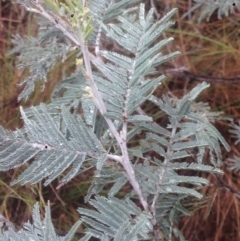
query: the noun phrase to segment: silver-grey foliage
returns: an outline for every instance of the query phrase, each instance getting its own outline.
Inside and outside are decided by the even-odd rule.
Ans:
[[[228,17],[230,13],[235,13],[236,9],[240,10],[240,1],[238,0],[194,0],[195,3],[193,7],[189,9],[189,10],[183,17],[187,16],[188,15],[193,11],[197,10],[199,11],[200,9],[200,12],[198,20],[200,22],[205,18],[207,17],[207,21],[211,20],[210,19],[210,18],[215,11],[217,11],[218,20],[222,18],[222,16]]]
[[[153,228],[150,219],[152,218],[151,214],[147,213],[143,211],[138,207],[129,199],[124,200],[120,200],[116,198],[107,198],[96,196],[95,200],[88,201],[92,206],[99,211],[95,211],[81,208],[78,209],[82,216],[81,220],[85,222],[95,229],[89,228],[86,233],[91,233],[91,235],[101,239],[105,240],[104,236],[109,238],[109,239],[113,238],[114,241],[132,241],[137,239],[142,240],[151,239],[149,233]]]
[[[210,182],[205,178],[200,177],[195,173],[204,172],[222,174],[220,168],[222,159],[220,144],[229,150],[228,144],[212,124],[214,115],[209,115],[209,108],[205,104],[203,109],[196,108],[195,98],[210,85],[204,82],[177,101],[165,94],[161,99],[152,94],[164,79],[163,75],[155,77],[157,72],[156,67],[180,54],[175,52],[165,55],[162,50],[173,38],[160,39],[162,33],[174,24],[171,19],[177,9],[172,10],[159,20],[155,21],[153,8],[146,14],[144,4],[138,5],[139,0],[106,0],[102,1],[90,0],[86,8],[83,2],[76,0],[67,0],[62,5],[56,0],[16,0],[28,10],[41,15],[39,35],[34,38],[22,38],[17,35],[14,39],[15,47],[12,53],[19,53],[19,68],[29,68],[29,76],[23,81],[24,89],[18,99],[27,99],[32,92],[36,81],[47,82],[47,74],[59,60],[63,60],[69,52],[79,50],[76,62],[76,71],[61,81],[53,91],[51,104],[41,104],[21,111],[24,127],[15,131],[8,131],[0,127],[0,170],[5,171],[29,163],[26,169],[12,184],[32,184],[44,180],[45,186],[61,176],[59,187],[87,170],[95,168],[94,176],[85,199],[95,210],[79,208],[81,220],[87,224],[86,236],[80,240],[88,240],[92,236],[101,240],[129,241],[138,240],[185,240],[175,225],[181,217],[190,213],[186,207],[187,198],[192,197],[196,199],[204,198],[199,189]],[[1,240],[71,240],[80,222],[74,225],[66,237],[57,237],[51,222],[49,206],[47,207],[44,222],[40,220],[38,206],[35,206],[33,214],[34,223],[25,225],[23,230],[16,233],[11,229],[1,234]],[[168,117],[169,122],[165,127],[155,122],[152,117],[145,114],[141,107],[145,101],[149,101]],[[108,51],[101,47],[103,41],[114,42],[122,50],[118,52]],[[123,198],[118,198],[119,191],[128,184],[129,193],[125,193]],[[109,188],[107,197],[101,196],[101,190]],[[209,151],[209,159],[204,161],[206,149]],[[88,50],[94,47],[94,54]]]
[[[61,237],[57,235],[55,230],[51,221],[51,218],[50,205],[46,206],[45,211],[45,217],[42,221],[41,217],[38,203],[37,202],[34,206],[32,215],[33,219],[33,225],[29,222],[25,223],[23,229],[19,231],[16,231],[12,229],[10,229],[4,232],[0,232],[0,240],[3,241],[54,241],[70,241],[73,239],[74,235],[79,227],[81,223],[81,221],[76,222],[69,231],[66,235]]]
[[[229,170],[235,172],[239,172],[240,170],[240,157],[235,155],[231,158],[228,158],[226,164],[227,162],[228,168]],[[229,131],[231,135],[231,137],[235,139],[235,145],[238,145],[240,141],[240,124],[238,120],[238,123],[231,123],[230,126],[231,127]]]

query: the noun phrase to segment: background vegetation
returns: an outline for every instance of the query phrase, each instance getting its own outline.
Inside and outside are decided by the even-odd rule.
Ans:
[[[156,6],[156,18],[159,18],[175,6],[179,9],[174,27],[165,34],[175,38],[171,48],[182,52],[182,55],[166,65],[161,67],[160,72],[164,72],[168,76],[156,94],[160,97],[167,91],[176,96],[182,96],[199,82],[204,80],[211,83],[211,87],[200,96],[201,100],[209,103],[213,111],[222,111],[225,117],[232,117],[236,122],[240,120],[240,40],[240,12],[219,20],[214,13],[209,22],[197,23],[198,11],[190,14],[183,18],[182,17],[193,4],[192,0],[145,0],[147,8]],[[21,121],[19,117],[19,105],[29,106],[48,101],[53,87],[63,74],[67,74],[74,67],[75,57],[70,55],[64,63],[59,63],[49,75],[49,79],[45,92],[41,94],[40,85],[27,103],[17,103],[17,97],[20,91],[17,85],[24,77],[26,73],[19,71],[16,67],[16,56],[7,56],[8,52],[11,48],[11,35],[16,34],[23,35],[37,32],[36,21],[31,14],[27,13],[17,5],[8,0],[1,0],[0,5],[0,124],[6,128],[13,129],[21,126]],[[17,170],[0,173],[0,211],[10,220],[20,226],[29,219],[33,205],[37,200],[42,204],[46,204],[47,200],[51,200],[53,222],[60,231],[68,230],[79,217],[76,208],[85,206],[83,201],[89,181],[87,174],[75,179],[57,191],[54,181],[48,188],[43,188],[41,183],[33,186],[18,186],[10,187],[9,183],[17,176]],[[188,241],[215,241],[240,240],[240,202],[234,192],[240,190],[240,176],[226,171],[222,181],[210,176],[213,185],[203,191],[210,196],[208,203],[203,203],[206,207],[196,212],[190,217],[184,219],[181,223],[181,228]],[[240,156],[238,146],[234,146],[234,140],[229,138],[227,121],[219,120],[216,123],[217,127],[231,146],[232,152],[223,154],[225,160],[234,154]],[[150,103],[143,108],[147,112],[154,113],[154,117],[160,122],[164,122],[159,113],[155,113]],[[112,49],[116,47],[109,44],[108,48]],[[229,189],[227,185],[231,186],[234,189]]]

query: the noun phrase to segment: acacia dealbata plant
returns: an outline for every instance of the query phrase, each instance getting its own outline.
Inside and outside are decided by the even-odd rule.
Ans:
[[[72,74],[58,81],[49,104],[42,104],[25,109],[20,108],[24,127],[15,131],[10,131],[0,128],[0,171],[6,171],[29,163],[25,170],[11,184],[34,184],[43,180],[46,187],[55,179],[59,180],[58,188],[66,184],[75,177],[89,170],[94,170],[94,175],[85,200],[93,209],[78,208],[79,221],[73,225],[66,236],[58,237],[52,224],[50,206],[46,207],[45,218],[41,220],[38,202],[34,207],[33,212],[33,223],[26,223],[21,231],[5,230],[0,235],[1,241],[40,241],[59,240],[70,241],[82,223],[85,228],[85,236],[79,240],[127,241],[144,240],[185,240],[177,225],[180,218],[191,213],[187,208],[205,197],[200,192],[202,187],[209,184],[209,180],[199,176],[202,171],[218,175],[224,174],[220,168],[222,163],[221,144],[229,151],[229,146],[211,122],[208,107],[204,113],[201,108],[196,108],[195,98],[210,85],[204,82],[198,85],[180,99],[172,98],[167,93],[158,99],[153,93],[165,79],[156,68],[163,63],[179,55],[178,51],[163,55],[163,50],[173,38],[163,38],[161,34],[175,23],[171,21],[177,10],[173,9],[157,21],[152,8],[147,12],[140,0],[64,0],[15,0],[27,10],[38,15],[39,32],[37,36],[25,38],[16,35],[13,40],[15,47],[11,53],[18,53],[19,68],[28,69],[30,73],[21,84],[23,89],[18,100],[26,100],[34,90],[36,82],[41,81],[44,89],[48,74],[58,61],[62,61],[73,51],[77,51],[76,68]],[[156,109],[167,117],[168,124],[161,126],[141,108],[146,101],[151,102]],[[118,52],[112,52],[105,49],[106,43],[113,43],[118,46]],[[119,196],[118,192],[124,187],[124,195]]]

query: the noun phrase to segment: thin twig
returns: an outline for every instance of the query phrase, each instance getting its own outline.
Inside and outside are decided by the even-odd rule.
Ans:
[[[227,184],[223,179],[216,175],[212,174],[213,175],[215,176],[219,183],[219,184],[218,186],[222,188],[224,188],[233,194],[238,198],[240,199],[240,192],[235,189]]]
[[[165,71],[162,71],[160,72],[165,74],[165,75],[177,78],[187,78],[190,80],[211,82],[212,83],[217,83],[236,84],[240,84],[240,76],[224,77],[220,77],[212,76],[197,74],[192,73],[184,68],[172,68],[174,69],[169,69]]]
[[[57,199],[61,202],[62,206],[66,206],[66,204],[60,197],[56,191],[55,188],[54,189],[51,183],[50,186],[50,187],[56,196]]]

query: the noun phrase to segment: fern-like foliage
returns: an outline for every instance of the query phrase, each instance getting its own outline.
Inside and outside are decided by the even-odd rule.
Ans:
[[[76,50],[76,42],[79,48],[76,37],[77,33],[76,27],[68,24],[73,21],[72,15],[75,19],[75,12],[79,7],[80,2],[74,0],[74,3],[69,5],[60,6],[59,1],[44,0],[36,1],[38,10],[42,6],[47,10],[46,15],[53,18],[53,22],[49,21],[49,19],[43,18],[44,19],[38,17],[38,21],[40,25],[38,36],[23,39],[19,36],[13,37],[14,49],[8,54],[20,53],[18,68],[29,68],[30,72],[29,76],[20,84],[24,88],[18,99],[26,100],[34,90],[35,83],[39,81],[43,83],[42,88],[44,89],[45,83],[47,80],[47,73],[55,66],[58,61],[64,61],[69,53]],[[91,31],[90,42],[98,45],[102,28],[99,21],[105,22],[106,23],[112,20],[126,9],[126,13],[130,11],[129,7],[134,4],[138,3],[141,0],[121,1],[122,2],[106,0],[100,2],[91,0],[88,6],[89,11],[95,16],[93,22],[94,32]],[[15,0],[29,10],[33,9],[35,5],[34,5],[33,1],[21,0]],[[69,38],[66,35],[66,31],[70,31],[72,37],[71,40],[74,39],[75,43],[71,42]],[[63,27],[59,29],[56,25],[61,22]],[[74,9],[74,4],[75,2],[76,5]],[[69,12],[67,15],[67,9]]]
[[[229,170],[235,172],[239,172],[240,170],[240,157],[235,155],[231,158],[228,158],[226,164],[227,162],[228,168]],[[233,123],[233,121],[230,125],[230,129],[229,131],[231,135],[231,137],[235,139],[235,145],[238,145],[240,141],[240,123]]]
[[[19,85],[25,87],[19,96],[17,100],[26,100],[30,94],[34,91],[36,82],[42,81],[42,90],[44,90],[45,84],[47,81],[47,75],[51,69],[55,66],[58,61],[64,60],[72,47],[70,43],[64,38],[60,32],[50,28],[47,32],[46,29],[46,25],[50,23],[45,21],[44,20],[43,25],[40,29],[40,34],[37,39],[33,37],[25,38],[24,39],[18,35],[13,38],[12,42],[16,46],[9,54],[19,53],[20,52],[18,68],[22,69],[29,68],[30,73],[26,78],[26,79]],[[61,42],[60,43],[56,37],[56,36],[60,35]],[[52,36],[54,32],[54,37]]]
[[[209,184],[209,181],[205,178],[188,175],[179,175],[179,171],[183,170],[188,173],[195,171],[199,171],[212,173],[220,175],[223,173],[220,169],[205,163],[203,159],[206,148],[210,149],[210,160],[214,166],[221,166],[221,153],[219,148],[219,142],[222,142],[226,149],[229,150],[229,146],[218,131],[213,127],[207,119],[200,114],[196,113],[191,110],[190,101],[197,97],[200,91],[208,87],[208,84],[204,83],[195,88],[187,95],[175,106],[171,103],[166,95],[163,101],[152,96],[148,98],[168,113],[170,121],[168,128],[161,127],[156,124],[146,123],[134,123],[136,130],[146,131],[146,139],[141,141],[141,145],[138,149],[132,150],[132,160],[134,161],[136,157],[140,157],[144,159],[143,163],[136,163],[134,168],[136,173],[137,179],[142,189],[144,195],[154,207],[156,204],[157,214],[157,218],[162,231],[167,238],[170,234],[169,229],[171,228],[176,236],[184,240],[180,231],[175,227],[171,227],[173,220],[178,220],[178,218],[189,213],[183,206],[185,202],[184,198],[191,196],[198,198],[204,198],[200,191],[202,186]],[[95,179],[90,188],[85,201],[89,201],[92,195],[97,194],[109,183],[114,183],[109,192],[110,199],[126,184],[126,180],[121,169],[118,166],[110,168],[111,164],[105,164],[96,174]],[[144,158],[144,154],[150,151],[154,151],[162,157],[161,159],[153,159],[149,157]],[[191,159],[197,163],[182,162],[183,158]],[[97,232],[92,234],[93,236],[104,237]],[[163,200],[168,203],[169,209],[163,205]],[[200,153],[193,153],[194,149],[198,149]],[[99,209],[103,213],[105,209]],[[158,211],[162,208],[164,212]]]
[[[51,221],[51,216],[50,207],[49,203],[48,205],[45,209],[45,217],[42,221],[41,218],[38,202],[34,206],[32,215],[33,219],[33,223],[28,222],[24,224],[23,229],[22,229],[18,231],[14,231],[13,229],[8,229],[10,230],[4,232],[0,232],[0,240],[3,241],[48,241],[52,240],[57,241],[69,241],[73,240],[73,238],[81,223],[81,221],[76,222],[69,231],[66,235],[61,237],[57,235],[55,230]]]
[[[200,9],[200,15],[198,19],[199,22],[201,22],[203,18],[207,17],[207,21],[209,21],[212,14],[216,11],[217,11],[218,20],[222,18],[222,16],[228,17],[229,13],[234,13],[236,9],[240,10],[240,2],[235,0],[227,0],[229,1],[221,0],[194,0],[195,4],[184,16],[188,15],[191,12],[197,10],[195,9]]]
[[[18,183],[24,184],[29,183],[36,183],[48,176],[45,186],[61,174],[65,170],[70,166],[72,166],[72,168],[68,175],[64,177],[64,181],[68,181],[80,172],[86,170],[83,164],[88,155],[93,157],[101,154],[104,150],[104,149],[90,128],[86,126],[80,117],[75,119],[66,108],[62,107],[62,114],[57,116],[51,115],[51,111],[46,105],[42,104],[38,109],[31,107],[31,113],[33,116],[33,120],[32,120],[26,116],[24,110],[21,109],[22,117],[25,124],[25,128],[12,132],[5,132],[3,128],[1,128],[1,170],[5,171],[11,168],[15,168],[34,158],[31,164],[19,177],[13,184]]]
[[[80,208],[78,210],[82,216],[83,215],[81,219],[95,229],[90,228],[85,231],[93,236],[102,240],[110,240],[111,238],[115,241],[124,241],[143,240],[150,239],[149,233],[153,228],[151,222],[151,214],[144,212],[138,207],[129,199],[124,200],[120,200],[116,198],[112,198],[108,199],[100,196],[96,196],[94,201],[93,198],[89,203],[98,210],[96,211]]]
[[[110,21],[121,15],[125,15],[130,12],[136,10],[136,7],[133,7],[133,5],[138,3],[142,1],[140,0],[136,0],[126,1],[128,0],[118,1],[104,0],[100,2],[96,0],[93,0],[88,3],[89,10],[96,15],[96,18],[94,19],[95,23],[94,22],[95,29],[97,29],[101,28],[100,24],[99,20],[100,21],[106,24],[107,23],[112,22]]]
[[[96,61],[92,61],[95,65],[102,73],[105,78],[97,76],[93,76],[103,97],[106,102],[107,108],[107,115],[108,117],[122,121],[124,116],[128,122],[135,122],[152,120],[147,117],[138,115],[131,115],[151,94],[161,82],[164,76],[159,76],[158,78],[150,80],[143,78],[156,70],[153,68],[180,53],[176,52],[163,57],[159,52],[172,38],[160,41],[159,43],[151,47],[152,44],[166,28],[169,28],[173,23],[168,20],[175,12],[175,8],[162,19],[156,23],[153,22],[153,13],[151,10],[145,18],[144,6],[141,6],[139,14],[139,20],[133,23],[130,21],[122,17],[117,18],[121,24],[120,26],[113,25],[103,26],[109,36],[117,41],[121,46],[136,56],[131,58],[113,52],[103,51],[100,54],[107,59],[108,63],[104,65]],[[140,51],[143,49],[147,49],[147,51]]]

